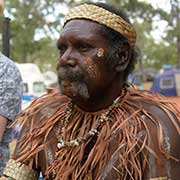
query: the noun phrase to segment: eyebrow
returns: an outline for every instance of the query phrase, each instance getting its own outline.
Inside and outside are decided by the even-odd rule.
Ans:
[[[80,36],[77,36],[73,39],[76,40],[77,44],[79,42],[86,43],[89,44],[87,43],[91,44],[92,43],[93,44],[95,39],[96,39],[93,35],[88,37],[83,35],[78,35]],[[65,38],[62,36],[61,36],[57,42],[56,44],[58,48],[59,47],[60,47],[61,44],[65,44],[66,42]]]

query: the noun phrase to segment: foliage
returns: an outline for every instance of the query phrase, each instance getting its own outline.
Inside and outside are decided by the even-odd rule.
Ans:
[[[54,11],[53,6],[51,6],[55,1],[30,0],[12,0],[14,1],[6,0],[6,9],[8,13],[11,18],[11,58],[16,61],[22,63],[30,62],[39,64],[44,65],[42,64],[50,63],[54,64],[55,60],[54,57],[56,53],[57,56],[56,47],[56,43],[52,37],[52,33],[46,33],[51,32],[55,29],[58,30],[60,22],[59,19],[62,15],[60,13],[56,20],[52,23],[45,18]],[[39,31],[45,35],[45,37],[37,40],[36,41],[35,37],[38,31]]]
[[[5,0],[5,7],[11,20],[11,57],[18,62],[34,62],[41,65],[43,69],[50,66],[46,64],[51,64],[52,69],[55,70],[55,66],[58,55],[56,48],[56,41],[61,30],[64,13],[62,6],[66,8],[73,5],[77,1],[73,0],[67,0],[66,3],[62,0]],[[162,64],[167,63],[176,64],[180,63],[180,35],[178,31],[180,28],[180,3],[176,0],[170,0],[171,12],[168,12],[162,9],[154,7],[144,1],[134,0],[105,0],[108,2],[126,11],[138,33],[137,42],[138,47],[141,49],[141,59],[145,67],[151,67],[160,68]],[[165,33],[161,41],[157,43],[151,33],[155,29],[153,22],[155,18],[158,21],[165,20],[168,24]],[[41,35],[41,37],[37,38],[37,34]],[[177,49],[178,45],[179,41],[179,50]]]
[[[164,37],[164,40],[170,44],[172,46],[176,47],[176,52],[175,52],[177,56],[175,57],[177,58],[176,61],[177,66],[180,67],[180,1],[178,0],[170,0],[171,8],[171,12],[167,16],[163,17],[168,23],[168,28],[166,30],[167,36]]]
[[[180,33],[179,35],[180,25],[180,2],[177,0],[170,0],[171,12],[168,12],[160,8],[155,8],[145,2],[140,2],[137,0],[109,0],[109,2],[113,4],[117,7],[120,7],[125,10],[130,18],[134,24],[138,33],[137,42],[138,47],[141,49],[141,56],[144,67],[153,67],[159,69],[162,65],[167,63],[176,65],[180,63],[180,45],[179,43],[179,50],[177,49],[178,45],[178,38],[180,43]],[[157,43],[155,39],[151,33],[156,28],[153,24],[154,20],[158,21],[160,24],[163,19],[168,25],[165,31],[164,37],[161,37],[161,41]]]

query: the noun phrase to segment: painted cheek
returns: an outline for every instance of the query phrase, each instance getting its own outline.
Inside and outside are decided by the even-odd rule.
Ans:
[[[88,73],[90,78],[93,79],[97,79],[100,75],[100,71],[97,66],[93,61],[91,58],[87,58],[85,62],[86,62],[85,65],[86,63],[87,71]]]

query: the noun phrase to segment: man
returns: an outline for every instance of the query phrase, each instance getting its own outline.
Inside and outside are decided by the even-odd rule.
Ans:
[[[148,92],[132,90],[126,83],[127,77],[133,69],[136,62],[136,53],[135,48],[136,32],[124,14],[105,4],[99,3],[95,4],[91,3],[86,3],[72,9],[66,17],[63,31],[57,43],[57,46],[60,52],[57,71],[62,97],[59,92],[54,92],[34,101],[19,117],[23,127],[19,139],[14,155],[7,165],[2,179],[31,180],[37,179],[40,171],[43,173],[44,179],[67,180],[118,180],[168,180],[166,179],[178,180],[180,173],[179,159],[180,155],[179,147],[180,148],[179,136],[180,132],[179,112],[175,105],[166,99]]]
[[[18,69],[13,62],[2,54],[0,52],[0,175],[4,174],[3,173],[3,169],[5,166],[9,158],[9,143],[11,139],[11,129],[6,127],[14,120],[21,107],[22,86],[22,81],[20,73]]]

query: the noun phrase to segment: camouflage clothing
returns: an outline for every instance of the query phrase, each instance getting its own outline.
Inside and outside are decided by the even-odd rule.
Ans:
[[[14,120],[18,112],[20,111],[21,107],[21,98],[23,85],[21,76],[19,71],[13,62],[2,54],[0,52],[0,115],[1,115],[7,118],[8,120],[7,126]],[[6,129],[4,133],[2,141],[0,144],[0,176],[2,175],[2,171],[9,157],[9,148],[8,146],[12,136],[11,133],[11,129],[7,128]]]

